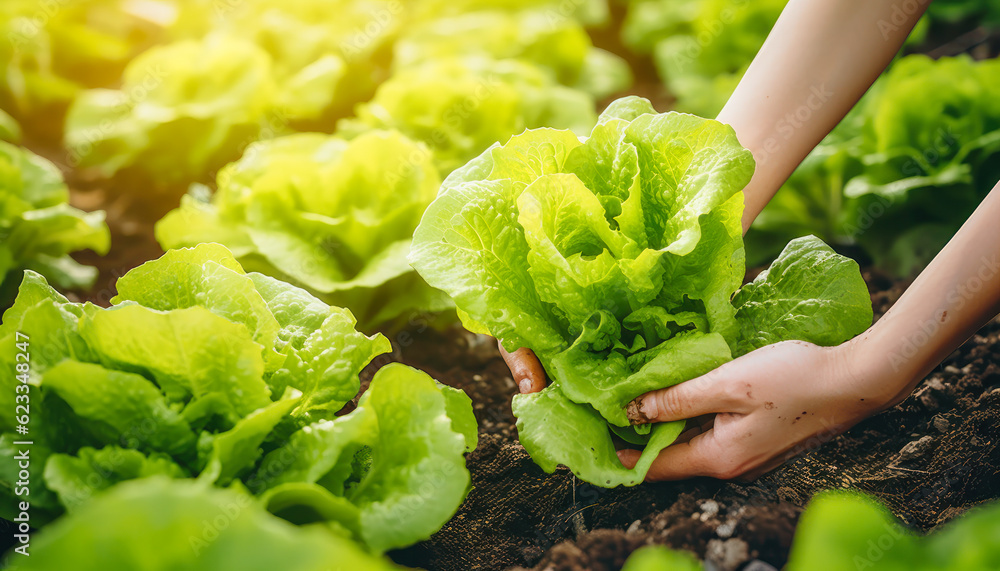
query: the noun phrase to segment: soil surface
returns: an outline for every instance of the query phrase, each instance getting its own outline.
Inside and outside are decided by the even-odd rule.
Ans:
[[[480,426],[480,446],[467,457],[474,487],[456,517],[428,541],[391,555],[399,563],[434,570],[484,570],[520,568],[543,570],[617,570],[634,549],[653,542],[691,551],[706,562],[709,569],[773,569],[785,565],[797,519],[813,493],[830,488],[851,488],[876,495],[912,528],[925,532],[978,504],[1000,496],[1000,325],[996,320],[988,324],[925,379],[911,397],[895,407],[865,421],[838,437],[818,437],[805,455],[752,482],[726,482],[708,479],[640,485],[634,488],[601,489],[579,481],[564,467],[549,475],[536,466],[518,442],[509,400],[517,390],[492,340],[460,330],[411,332],[395,338],[392,358],[425,370],[443,382],[464,390],[471,396]],[[907,284],[864,271],[878,318],[898,299]]]

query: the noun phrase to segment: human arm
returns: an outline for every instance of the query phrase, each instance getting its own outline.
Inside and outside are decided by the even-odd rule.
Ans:
[[[861,420],[904,399],[926,374],[1000,311],[1000,213],[1000,187],[998,183],[962,228],[882,319],[857,338],[835,347],[820,347],[802,342],[785,342],[761,348],[696,379],[639,397],[630,408],[630,417],[637,422],[681,420],[715,413],[714,423],[688,433],[683,441],[662,451],[647,475],[648,480],[675,480],[699,475],[726,478],[756,475],[840,433]],[[639,452],[623,451],[619,454],[624,464],[633,465]]]
[[[896,54],[931,0],[912,2],[915,8],[907,12],[898,0],[790,0],[737,88],[717,119],[734,127],[741,144],[752,152],[757,164],[753,178],[744,191],[746,208],[743,217],[744,232],[804,158],[842,119],[874,82]]]

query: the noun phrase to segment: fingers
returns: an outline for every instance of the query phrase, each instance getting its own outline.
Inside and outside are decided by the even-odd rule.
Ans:
[[[749,412],[750,407],[726,376],[721,368],[711,373],[674,386],[641,395],[628,404],[626,410],[627,417],[632,424],[641,424],[688,419],[698,416],[714,413],[730,412],[741,413]]]
[[[724,479],[731,479],[740,476],[747,469],[731,454],[727,454],[719,444],[713,429],[696,435],[687,442],[678,442],[664,449],[653,462],[646,475],[646,481],[673,481],[702,476]],[[618,456],[626,467],[633,467],[638,459],[638,451],[624,454],[622,450]]]
[[[511,372],[514,380],[522,394],[541,392],[545,387],[545,373],[543,367],[532,350],[525,348],[521,348],[509,354],[498,341],[500,352]]]

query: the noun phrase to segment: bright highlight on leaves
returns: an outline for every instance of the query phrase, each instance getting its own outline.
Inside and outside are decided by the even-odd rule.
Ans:
[[[757,347],[785,339],[798,339],[827,345],[839,343],[864,330],[872,321],[871,303],[857,266],[813,237],[793,241],[772,269],[741,290],[745,269],[740,220],[743,207],[742,189],[753,175],[753,158],[739,144],[731,127],[688,114],[656,114],[647,100],[632,97],[618,100],[609,107],[587,140],[569,131],[534,129],[493,147],[448,178],[415,232],[410,260],[427,282],[452,296],[467,327],[495,335],[509,351],[525,346],[535,350],[553,381],[542,393],[515,396],[514,406],[521,442],[545,470],[565,463],[583,480],[605,486],[640,483],[654,456],[677,437],[684,423],[663,423],[639,432],[629,427],[624,410],[629,401],[647,391],[689,380]],[[647,444],[635,470],[622,467],[616,456],[608,426],[631,441]]]

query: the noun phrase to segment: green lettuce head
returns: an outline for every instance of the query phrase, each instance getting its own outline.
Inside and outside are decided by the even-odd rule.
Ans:
[[[624,411],[628,402],[645,392],[689,380],[755,348],[786,339],[799,339],[825,345],[837,344],[864,330],[871,322],[873,309],[856,263],[840,256],[814,237],[793,241],[771,269],[741,289],[745,268],[741,232],[742,192],[755,170],[751,153],[740,146],[731,127],[710,120],[676,113],[656,114],[647,100],[635,97],[618,100],[607,109],[588,139],[582,140],[570,131],[534,129],[493,147],[448,178],[415,232],[410,262],[430,284],[451,294],[467,328],[496,336],[508,351],[527,346],[536,352],[554,382],[540,394],[515,396],[514,406],[521,441],[538,464],[550,471],[565,463],[584,481],[604,486],[640,483],[656,453],[675,439],[684,423],[660,423],[650,430],[630,428]],[[618,462],[610,431],[646,448],[637,466],[629,471]]]
[[[734,2],[730,0],[632,0],[622,31],[623,39],[631,48],[642,53],[653,53],[658,72],[671,94],[677,98],[677,110],[714,117],[723,107],[766,39],[788,0],[763,0]]]
[[[356,331],[350,311],[329,306],[300,289],[258,273],[246,273],[230,252],[219,244],[202,244],[195,248],[174,250],[131,271],[116,282],[118,294],[109,308],[73,303],[52,290],[40,275],[26,271],[17,299],[0,324],[0,365],[14,372],[20,353],[31,351],[31,369],[1,378],[0,405],[14,410],[16,395],[27,395],[32,406],[26,429],[33,440],[32,461],[39,471],[31,480],[30,496],[36,526],[62,513],[85,509],[93,496],[124,481],[159,476],[175,479],[194,478],[207,485],[240,487],[257,496],[273,512],[298,523],[326,522],[331,529],[379,551],[411,544],[429,536],[450,518],[468,491],[469,475],[464,466],[464,452],[476,446],[476,426],[468,396],[408,367],[392,363],[378,370],[353,413],[336,415],[360,390],[359,372],[375,357],[392,349],[383,335],[366,336]],[[12,519],[17,468],[12,463],[0,472],[0,493],[8,510],[0,515]],[[0,450],[13,454],[15,440],[25,440],[12,414],[0,418]]]
[[[116,90],[96,89],[84,92],[75,100],[67,115],[65,141],[73,166],[97,169],[102,176],[110,177],[122,172],[153,188],[175,188],[199,180],[239,155],[243,147],[259,137],[267,113],[274,106],[275,90],[269,55],[251,42],[224,35],[213,35],[200,40],[187,40],[153,48],[133,60],[124,71],[121,88]]]
[[[584,92],[560,85],[541,68],[518,60],[496,60],[479,55],[432,60],[401,70],[380,87],[371,101],[358,106],[355,118],[340,121],[338,134],[349,137],[375,129],[395,129],[409,137],[426,143],[432,149],[434,161],[443,176],[475,157],[497,141],[504,141],[525,129],[549,125],[584,133],[588,132],[596,120],[594,99]]]
[[[408,27],[394,46],[393,68],[398,71],[425,62],[452,58],[457,55],[478,55],[500,60],[515,59],[532,64],[549,73],[558,83],[579,89],[600,100],[631,85],[631,73],[625,60],[594,47],[582,24],[572,18],[562,17],[551,6],[522,10],[482,10],[425,20]]]
[[[47,160],[25,149],[0,141],[0,284],[14,270],[31,269],[44,275],[62,288],[77,289],[89,287],[97,277],[97,269],[79,264],[67,255],[78,250],[90,249],[100,254],[106,254],[110,246],[110,233],[105,223],[103,211],[86,213],[68,205],[69,192],[57,167]]]
[[[362,330],[370,330],[397,318],[409,318],[408,312],[435,312],[452,307],[446,296],[427,286],[406,262],[412,233],[426,207],[436,195],[440,180],[427,147],[393,131],[370,131],[350,141],[324,134],[296,134],[250,145],[243,157],[220,171],[217,191],[210,201],[190,195],[184,197],[180,208],[168,214],[156,227],[156,237],[165,249],[215,242],[226,244],[245,267],[296,284],[335,305],[349,307],[360,320]]]

